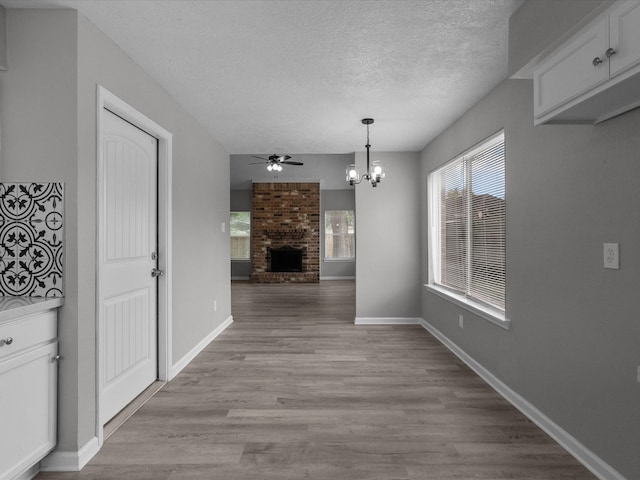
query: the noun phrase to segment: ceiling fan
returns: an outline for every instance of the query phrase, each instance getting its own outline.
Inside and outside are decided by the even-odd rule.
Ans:
[[[274,154],[266,158],[252,155],[253,158],[257,158],[263,161],[259,162],[250,163],[250,165],[261,164],[267,164],[267,169],[270,171],[280,171],[283,169],[282,165],[291,165],[300,166],[304,164],[302,162],[290,161],[291,156],[287,155],[282,155]]]

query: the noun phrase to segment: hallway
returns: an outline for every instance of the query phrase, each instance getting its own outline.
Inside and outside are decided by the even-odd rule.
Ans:
[[[117,479],[121,480],[216,479],[298,480],[303,478],[332,480],[497,479],[539,480],[546,479],[593,479],[592,475],[419,326],[353,326],[355,285],[352,281],[329,281],[318,284],[256,285],[236,281],[232,286],[233,324],[104,443],[103,448],[80,473],[42,473],[36,479]]]

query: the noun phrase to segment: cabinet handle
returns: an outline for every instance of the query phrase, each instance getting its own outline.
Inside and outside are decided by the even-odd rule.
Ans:
[[[52,357],[51,362],[54,363],[60,360],[61,358],[61,356],[59,355],[55,355],[57,356]]]
[[[0,339],[0,346],[6,345],[10,345],[12,344],[14,339],[12,337],[8,337],[5,339]]]
[[[616,52],[613,48],[608,48],[605,53],[606,56],[609,60],[614,54],[615,56]]]
[[[592,62],[593,66],[596,67],[602,63],[603,63],[603,59],[602,61],[599,57],[595,57]]]

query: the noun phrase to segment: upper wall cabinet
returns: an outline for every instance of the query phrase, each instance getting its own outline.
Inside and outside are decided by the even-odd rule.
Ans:
[[[636,107],[640,105],[640,0],[623,0],[618,2],[537,65],[534,71],[534,123],[598,123]]]

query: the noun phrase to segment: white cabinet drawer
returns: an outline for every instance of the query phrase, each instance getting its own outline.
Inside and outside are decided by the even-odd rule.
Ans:
[[[57,315],[55,310],[51,310],[24,317],[0,323],[0,359],[4,358],[8,355],[16,354],[42,344],[49,342],[54,341],[57,335]]]

